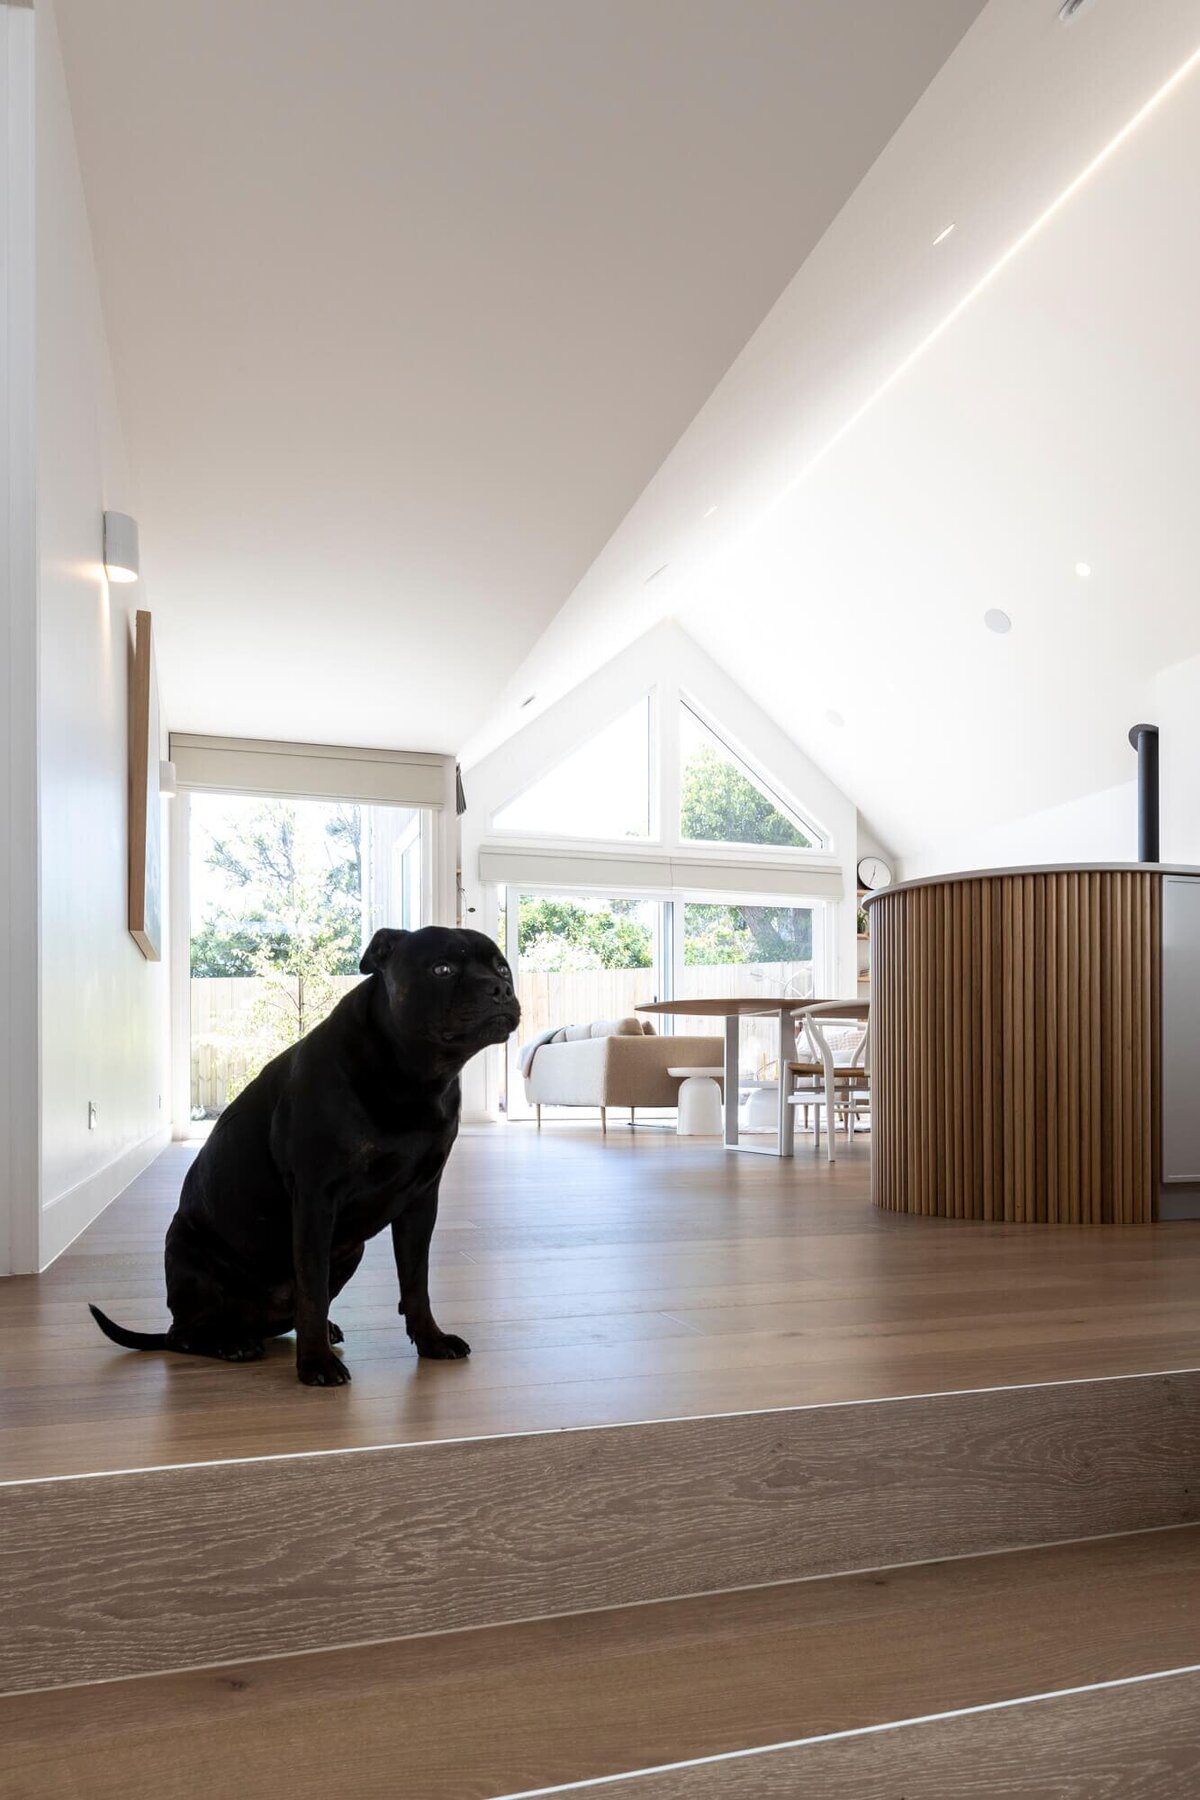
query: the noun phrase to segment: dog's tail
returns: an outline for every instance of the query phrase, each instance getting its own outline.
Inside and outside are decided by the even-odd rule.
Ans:
[[[115,1343],[123,1347],[136,1350],[158,1350],[167,1348],[169,1343],[169,1333],[143,1333],[130,1331],[111,1320],[93,1304],[89,1303],[89,1310],[103,1333]]]

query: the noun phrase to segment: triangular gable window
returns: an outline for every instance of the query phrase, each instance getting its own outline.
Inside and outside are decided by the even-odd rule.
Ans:
[[[686,704],[681,703],[679,713],[680,785],[680,836],[683,841],[804,849],[823,848],[820,833],[790,810]]]
[[[567,837],[608,840],[649,838],[651,826],[650,700],[649,695],[572,753],[494,815],[493,825],[497,830],[543,837]]]

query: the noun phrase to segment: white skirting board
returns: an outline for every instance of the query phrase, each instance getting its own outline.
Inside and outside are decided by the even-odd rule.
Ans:
[[[41,1213],[38,1265],[44,1271],[155,1158],[171,1141],[170,1127],[163,1126],[48,1204]]]

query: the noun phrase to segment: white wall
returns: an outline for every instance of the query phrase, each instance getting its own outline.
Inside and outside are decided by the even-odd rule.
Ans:
[[[5,242],[0,264],[0,550],[0,1273],[36,1264],[38,1228],[38,993],[36,949],[38,936],[37,830],[37,606],[34,453],[33,13],[27,9],[0,4],[0,214]]]
[[[1164,669],[1156,676],[1154,700],[1146,718],[1160,727],[1161,829],[1161,853],[1164,861],[1200,865],[1200,657],[1193,657]]]
[[[968,830],[902,858],[900,873],[905,880],[955,870],[1043,863],[1094,861],[1134,862],[1137,856],[1136,759],[1130,747],[1128,781],[1086,794],[1066,803],[976,831]],[[1160,728],[1161,831],[1160,852],[1163,862],[1200,866],[1200,656],[1162,668],[1154,678],[1141,717]],[[1113,733],[1122,738],[1135,721],[1133,715],[1114,722]]]
[[[996,868],[1046,863],[1134,861],[1137,855],[1137,816],[1136,783],[1132,776],[1129,782],[1101,790],[1078,799],[979,830],[966,829],[953,838],[903,857],[897,874],[903,880],[953,871]],[[1136,766],[1130,749],[1131,770]]]
[[[860,862],[866,857],[875,856],[884,859],[895,873],[897,866],[897,858],[883,837],[860,812],[857,816],[857,855]]]
[[[36,375],[39,608],[41,1191],[38,1260],[43,1267],[114,1197],[165,1140],[169,1110],[166,964],[147,964],[127,931],[127,710],[133,610],[150,605],[145,585],[108,588],[101,565],[103,510],[137,512],[121,436],[69,106],[52,5],[40,0],[36,12]],[[98,1106],[98,1129],[88,1131],[88,1101]]]

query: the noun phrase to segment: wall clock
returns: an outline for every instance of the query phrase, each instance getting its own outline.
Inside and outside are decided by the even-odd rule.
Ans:
[[[875,891],[887,888],[893,881],[893,869],[883,858],[876,855],[871,855],[859,860],[857,872],[859,881],[863,888]]]

